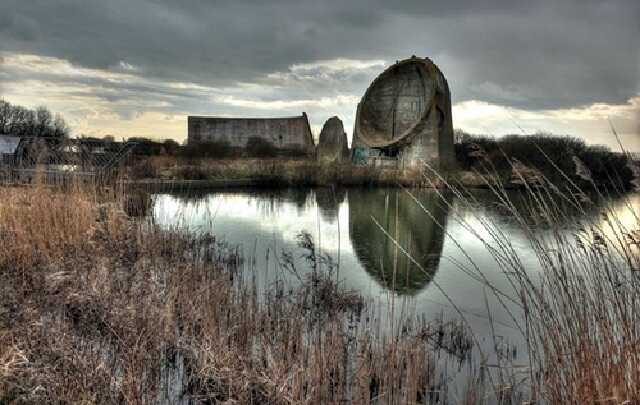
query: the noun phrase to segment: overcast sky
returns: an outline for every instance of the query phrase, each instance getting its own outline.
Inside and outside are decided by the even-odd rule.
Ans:
[[[609,118],[629,149],[640,150],[640,0],[576,0],[508,1],[270,0],[1,0],[0,5],[0,96],[12,103],[33,106],[44,104],[65,116],[76,134],[186,138],[186,115],[285,116],[308,112],[315,132],[329,116],[340,116],[350,137],[356,105],[371,80],[389,64],[412,55],[431,57],[449,80],[454,106],[454,126],[474,133],[497,134],[544,131],[580,136],[592,143],[617,144],[609,128]]]

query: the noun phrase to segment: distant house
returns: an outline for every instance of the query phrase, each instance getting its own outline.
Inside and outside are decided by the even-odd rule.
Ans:
[[[241,151],[260,145],[266,146],[276,151],[291,152],[310,154],[314,153],[315,146],[307,115],[303,112],[301,116],[274,118],[239,118],[192,116],[188,116],[188,145],[192,146],[207,143],[222,145]]]
[[[20,144],[21,138],[19,137],[8,135],[0,135],[0,164],[13,164],[15,161],[16,153]]]

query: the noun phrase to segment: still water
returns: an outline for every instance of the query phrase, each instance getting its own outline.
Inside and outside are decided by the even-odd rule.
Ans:
[[[484,244],[493,242],[486,224],[505,235],[525,268],[532,272],[538,271],[539,265],[525,233],[488,191],[476,191],[463,200],[450,195],[440,195],[432,190],[356,189],[223,190],[199,195],[161,194],[156,195],[152,219],[162,227],[179,227],[191,232],[208,232],[240,249],[254,270],[260,285],[266,288],[277,279],[296,284],[296,278],[281,267],[282,252],[292,253],[300,272],[310,271],[296,240],[301,231],[310,233],[320,254],[330,256],[336,265],[336,275],[345,288],[358,291],[384,312],[393,307],[393,317],[410,314],[423,316],[427,319],[443,317],[452,319],[464,317],[481,345],[492,346],[494,341],[517,350],[524,343],[517,324],[520,318],[518,305],[500,300],[487,288],[488,284],[517,301],[517,293]],[[599,222],[604,209],[613,211],[623,225],[631,229],[639,229],[637,216],[640,212],[640,195],[632,194],[624,198],[612,199],[590,209],[585,220]],[[515,193],[509,197],[524,207],[526,198]]]

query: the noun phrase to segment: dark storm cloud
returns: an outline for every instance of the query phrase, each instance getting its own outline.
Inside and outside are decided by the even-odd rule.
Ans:
[[[638,75],[640,3],[636,0],[602,1],[585,0],[520,2],[508,1],[474,1],[441,2],[418,0],[397,2],[380,0],[325,1],[287,0],[264,1],[252,0],[215,1],[125,0],[94,1],[80,0],[49,1],[4,0],[0,5],[0,51],[39,54],[65,59],[80,66],[104,69],[118,69],[121,61],[138,69],[137,74],[147,78],[196,83],[216,87],[230,86],[237,82],[274,83],[266,76],[275,72],[289,72],[290,65],[337,58],[397,60],[413,54],[432,57],[449,78],[455,102],[473,99],[526,109],[546,109],[578,106],[599,102],[619,104],[638,94]],[[373,75],[346,76],[351,81],[341,86],[316,80],[304,88],[275,93],[284,97],[307,97],[316,90],[319,96],[348,91],[360,95]]]

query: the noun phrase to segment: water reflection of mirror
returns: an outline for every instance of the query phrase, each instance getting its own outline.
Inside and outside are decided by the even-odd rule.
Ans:
[[[444,230],[448,209],[438,195],[433,190],[417,190],[414,195],[430,213],[431,217],[404,190],[377,190],[350,190],[348,194],[349,212],[349,233],[354,250],[362,266],[383,286],[401,294],[414,294],[427,286],[438,267],[444,239]],[[384,234],[381,227],[396,240],[397,244]],[[413,259],[412,261],[397,245],[401,246]],[[374,222],[374,217],[380,227]]]

